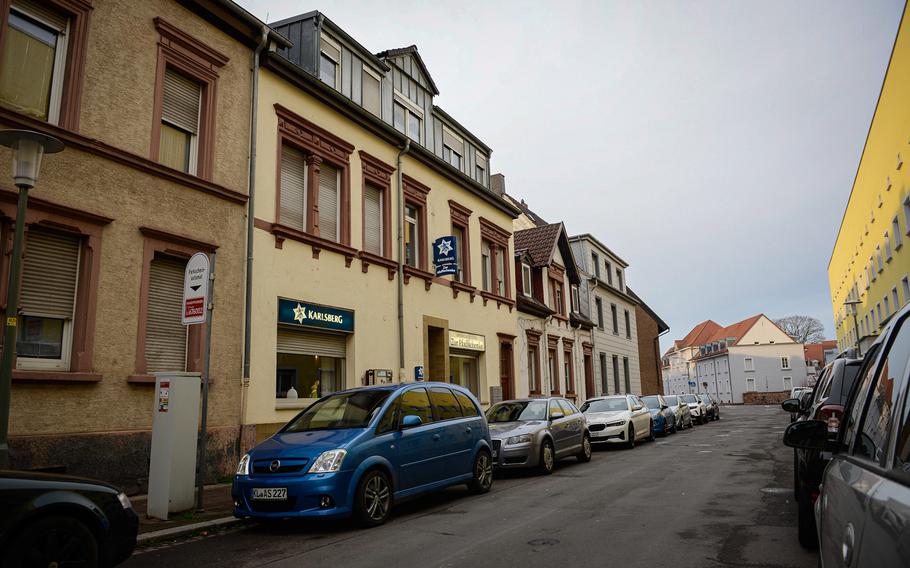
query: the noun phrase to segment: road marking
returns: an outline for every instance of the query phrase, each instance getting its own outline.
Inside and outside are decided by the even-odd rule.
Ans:
[[[712,453],[712,450],[699,450],[698,453]]]
[[[717,435],[715,436],[717,437],[727,437],[731,434],[719,434]]]

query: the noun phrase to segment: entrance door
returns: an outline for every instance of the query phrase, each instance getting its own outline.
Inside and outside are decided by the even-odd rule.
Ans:
[[[503,400],[509,400],[514,397],[513,378],[513,347],[511,342],[500,342],[500,382],[502,390],[502,396]]]
[[[592,398],[595,394],[594,374],[593,365],[593,359],[591,354],[584,354],[584,361],[585,385],[585,398]],[[579,399],[580,402],[583,399]]]
[[[480,397],[479,389],[477,357],[461,355],[452,355],[450,358],[450,382],[464,387],[471,391],[475,396]]]

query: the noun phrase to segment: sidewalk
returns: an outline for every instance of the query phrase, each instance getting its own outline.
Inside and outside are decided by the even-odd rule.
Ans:
[[[235,523],[241,521],[233,516],[233,500],[231,496],[231,484],[208,485],[204,487],[204,511],[198,512],[193,509],[183,512],[170,514],[167,521],[147,517],[146,511],[147,505],[147,494],[130,498],[134,509],[139,517],[139,530],[138,541],[140,545],[147,542],[164,538],[171,538]]]

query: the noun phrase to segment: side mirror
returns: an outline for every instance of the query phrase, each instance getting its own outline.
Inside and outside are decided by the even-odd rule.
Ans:
[[[661,405],[661,409],[664,410],[669,409],[669,406],[668,406],[664,404],[665,405]]]
[[[418,426],[422,424],[422,420],[420,416],[414,415],[406,415],[402,420],[401,425],[402,429],[412,428]]]
[[[800,403],[799,399],[791,398],[793,399],[788,399],[782,402],[781,405],[782,409],[788,412],[792,413],[796,413],[800,412]]]
[[[808,421],[794,422],[789,425],[786,430],[783,439],[784,444],[797,449],[816,450],[822,451],[826,449],[828,435],[827,422],[819,420],[806,420]]]
[[[564,413],[559,410],[555,410],[550,412],[550,416],[549,418],[550,420],[554,420],[559,419],[564,417]]]

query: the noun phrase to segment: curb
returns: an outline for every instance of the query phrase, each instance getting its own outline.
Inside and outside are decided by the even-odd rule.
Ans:
[[[224,517],[196,523],[143,533],[137,536],[137,544],[143,544],[160,539],[180,536],[209,528],[222,527],[231,525],[242,522],[242,520],[232,516],[230,517]]]

